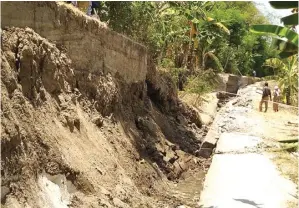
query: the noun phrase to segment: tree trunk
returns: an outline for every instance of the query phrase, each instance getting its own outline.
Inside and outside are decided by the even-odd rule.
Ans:
[[[187,58],[187,68],[191,70],[192,71],[194,71],[193,60],[193,47],[194,49],[192,42],[191,44],[188,51]]]
[[[291,98],[291,91],[289,86],[286,90],[286,99],[287,105],[291,105],[291,101],[290,96]]]
[[[226,62],[223,68],[224,70],[225,71],[228,61],[230,54],[228,51]]]
[[[206,68],[207,54],[205,49],[204,48],[202,55],[202,70],[205,70]]]
[[[179,68],[183,67],[184,57],[184,53],[180,51],[176,50],[174,59],[175,61],[174,60],[175,64],[175,68]]]
[[[190,44],[186,44],[184,47],[184,51],[183,66],[185,68],[187,68],[188,58],[188,56],[189,52],[188,54],[189,50]]]
[[[160,64],[161,64],[162,61],[164,57],[165,59],[166,50],[168,45],[167,42],[166,42],[162,48],[158,57],[158,59],[157,63]]]
[[[194,54],[196,54],[195,57],[195,71],[199,71],[199,58],[197,53]]]
[[[207,56],[206,58],[207,55],[206,50],[207,52],[207,47],[203,47],[201,53],[201,62],[202,60],[201,65],[202,70],[205,70],[206,66],[206,62]]]
[[[205,71],[205,63],[206,59],[205,61],[206,57],[205,59],[205,53],[202,57],[202,66],[201,66],[203,71],[204,69]]]

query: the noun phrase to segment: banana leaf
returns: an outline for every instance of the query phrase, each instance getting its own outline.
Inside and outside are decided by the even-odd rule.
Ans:
[[[278,36],[287,38],[289,42],[297,46],[298,46],[298,34],[295,32],[285,27],[274,25],[253,25],[250,27],[250,31],[255,33],[262,34],[269,34],[276,35]]]
[[[276,9],[287,9],[298,8],[298,1],[271,1],[269,2],[272,7]]]
[[[298,13],[293,13],[295,14],[292,14],[288,16],[281,18],[281,22],[282,21],[284,25],[298,25]]]
[[[294,55],[298,53],[298,46],[295,46],[295,45],[288,42],[284,40],[278,38],[274,38],[272,39],[271,48],[272,48],[280,50],[281,52],[278,54],[280,58],[286,58]]]
[[[207,17],[207,21],[212,24],[216,25],[217,27],[221,29],[226,33],[229,35],[230,33],[229,29],[221,23],[220,22],[216,22],[216,20],[210,17]]]
[[[211,52],[208,52],[204,55],[210,57],[210,59],[212,59],[216,65],[217,69],[221,72],[225,71],[224,70],[220,61],[216,55]]]
[[[278,54],[281,59],[287,58],[297,54],[298,52],[295,51],[291,52],[286,52],[282,51],[282,52]]]
[[[285,40],[277,38],[272,38],[271,48],[273,48],[286,52],[298,52],[298,46],[295,45]]]

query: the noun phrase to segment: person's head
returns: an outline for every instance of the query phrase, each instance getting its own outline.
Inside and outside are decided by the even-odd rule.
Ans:
[[[265,86],[268,87],[268,83],[266,82],[265,81]]]
[[[279,89],[277,85],[276,87],[275,85],[274,90],[278,90]]]

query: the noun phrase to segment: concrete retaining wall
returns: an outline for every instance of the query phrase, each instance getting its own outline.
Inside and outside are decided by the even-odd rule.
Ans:
[[[120,76],[128,83],[144,81],[146,77],[147,69],[147,57],[146,48],[140,44],[136,43],[124,36],[112,31],[99,21],[93,18],[88,17],[78,10],[69,5],[59,2],[1,2],[1,8],[2,28],[6,26],[26,27],[30,27],[42,36],[57,44],[57,46],[65,47],[69,56],[73,60],[73,65],[76,70],[85,70],[94,73],[100,72],[109,73]]]
[[[253,84],[258,81],[260,81],[260,78],[249,77],[245,76],[239,76],[231,74],[219,73],[217,78],[219,85],[218,83],[217,91],[224,91],[232,93],[237,93],[238,89],[241,88],[242,88],[248,85]]]
[[[224,91],[232,93],[237,93],[239,86],[239,76],[231,74],[219,73],[218,76],[219,85],[217,90],[220,91]]]

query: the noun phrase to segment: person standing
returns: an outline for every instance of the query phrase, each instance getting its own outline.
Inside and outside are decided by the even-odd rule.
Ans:
[[[278,87],[279,86],[275,86],[274,88],[273,95],[273,110],[276,112],[278,112],[278,103],[280,99],[280,91]]]
[[[262,111],[262,104],[265,103],[265,111],[263,112],[267,112],[269,97],[271,102],[272,101],[271,92],[271,91],[268,86],[268,83],[266,82],[263,89],[262,98],[260,102],[259,109],[261,113]]]
[[[98,1],[92,1],[91,4],[91,15],[97,15],[98,13],[98,11],[100,7],[100,2]]]
[[[77,1],[71,1],[71,4],[76,7],[78,6],[77,3]]]
[[[257,71],[253,70],[253,76],[256,77],[256,72]]]

